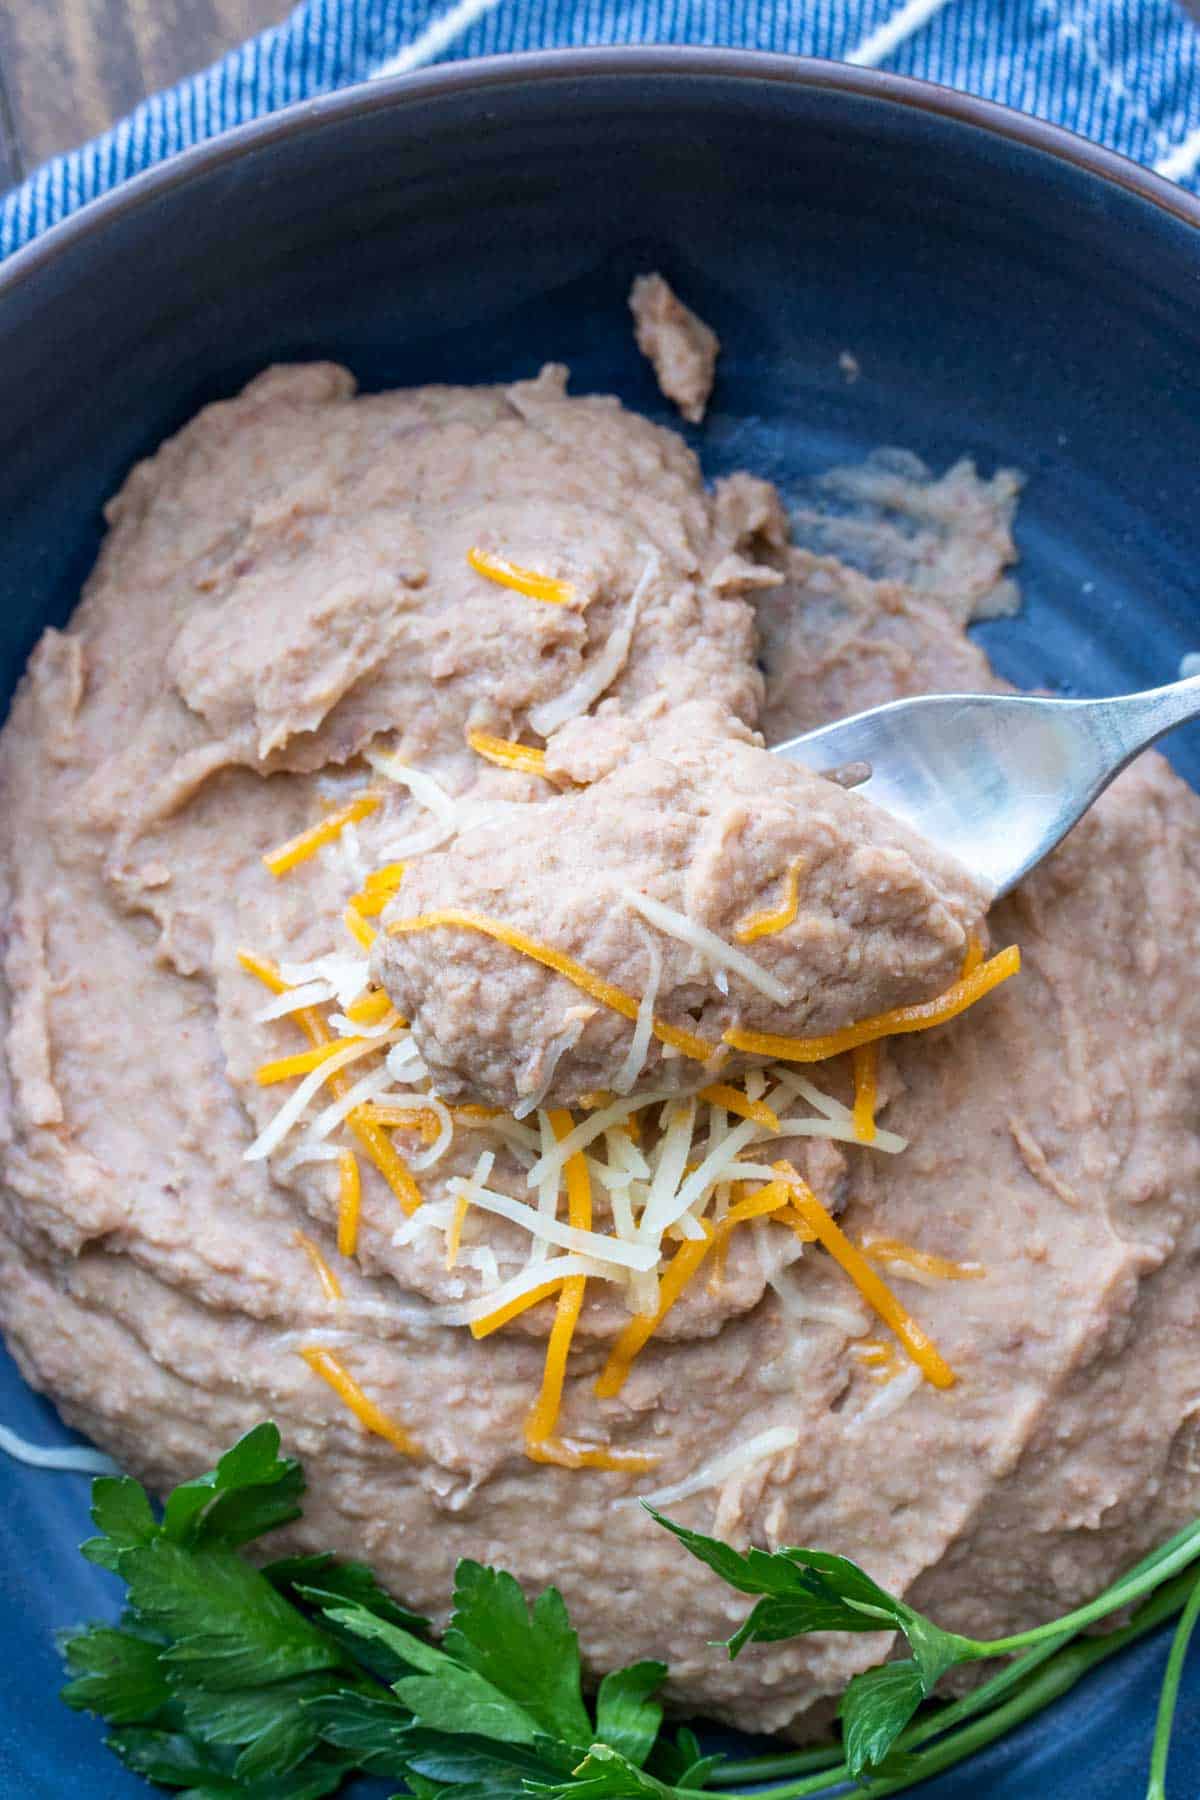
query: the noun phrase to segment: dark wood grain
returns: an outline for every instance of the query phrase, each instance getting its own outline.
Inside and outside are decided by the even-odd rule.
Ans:
[[[3,95],[7,94],[9,129],[17,168],[28,170],[55,153],[85,141],[131,110],[144,96],[206,66],[245,38],[278,21],[288,11],[288,0],[0,0],[0,182],[5,174],[5,117]]]

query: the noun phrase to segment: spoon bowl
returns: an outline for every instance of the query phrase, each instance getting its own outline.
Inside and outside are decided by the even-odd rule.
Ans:
[[[1068,700],[1005,694],[930,695],[891,702],[772,747],[776,753],[837,778],[916,830],[927,842],[959,860],[998,900],[1058,844],[1124,766],[1168,731],[1200,714],[1200,675],[1155,689],[1106,699]]]

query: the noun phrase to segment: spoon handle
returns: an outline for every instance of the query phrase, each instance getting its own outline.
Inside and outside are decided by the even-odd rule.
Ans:
[[[1111,742],[1113,764],[1120,767],[1171,729],[1200,716],[1200,675],[1193,675],[1161,687],[1133,694],[1087,702],[1090,714]]]

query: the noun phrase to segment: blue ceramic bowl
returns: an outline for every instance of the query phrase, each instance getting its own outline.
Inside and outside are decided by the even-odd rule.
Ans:
[[[821,64],[711,50],[558,53],[457,66],[300,106],[173,160],[51,232],[0,271],[0,694],[5,700],[41,627],[66,620],[100,543],[101,506],[137,456],[273,359],[338,357],[368,386],[526,376],[547,356],[570,363],[577,388],[615,391],[636,408],[668,417],[631,340],[624,298],[633,272],[658,266],[720,331],[725,346],[713,416],[696,441],[710,473],[744,465],[788,486],[882,443],[903,443],[939,466],[964,451],[1029,472],[1019,525],[1025,612],[980,632],[1001,672],[1020,683],[1095,693],[1167,680],[1200,640],[1200,382],[1200,203],[1118,158],[1022,116],[909,80]],[[24,1800],[133,1800],[147,1792],[102,1750],[100,1729],[58,1704],[54,1628],[112,1610],[108,1580],[74,1554],[86,1526],[86,1481],[0,1465],[0,1790]],[[1031,1727],[924,1790],[930,1796],[1118,1800],[1142,1793],[1163,1640],[1118,1659]],[[44,1442],[68,1436],[7,1361],[0,1371],[0,1420]],[[1200,1671],[1193,1671],[1173,1756],[1173,1792],[1200,1792]],[[1178,767],[1200,778],[1200,737],[1172,741]],[[848,387],[837,362],[844,348],[859,358],[862,379]]]

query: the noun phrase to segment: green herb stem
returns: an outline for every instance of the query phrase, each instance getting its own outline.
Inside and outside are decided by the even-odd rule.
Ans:
[[[1165,1782],[1172,1727],[1181,1679],[1192,1634],[1200,1614],[1200,1579],[1195,1579],[1173,1639],[1161,1691],[1156,1723],[1147,1796],[1147,1800],[1166,1800]]]
[[[1092,1602],[1042,1626],[1005,1638],[988,1641],[972,1641],[973,1653],[980,1658],[1023,1649],[1066,1632],[1077,1632],[1119,1610],[1153,1589],[1200,1556],[1200,1524],[1193,1523]]]
[[[1060,1698],[1092,1669],[1169,1618],[1198,1587],[1192,1579],[1179,1578],[1158,1590],[1125,1627],[1101,1636],[1079,1639],[1047,1656],[1006,1703],[994,1707],[947,1737],[956,1708],[952,1707],[900,1735],[895,1746],[896,1752],[911,1751],[936,1734],[940,1740],[921,1751],[918,1767],[898,1777],[871,1776],[869,1786],[871,1800],[898,1793],[959,1763]],[[747,1794],[731,1794],[728,1800],[806,1800],[852,1779],[844,1762],[814,1776]],[[727,1779],[749,1779],[736,1764],[722,1770]],[[1009,1670],[996,1679],[997,1686]]]

